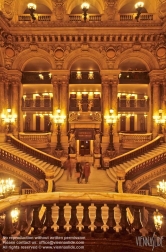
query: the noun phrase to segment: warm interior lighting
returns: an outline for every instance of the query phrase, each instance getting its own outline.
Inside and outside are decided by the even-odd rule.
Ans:
[[[44,78],[43,74],[39,74],[39,77],[42,81]]]
[[[166,182],[163,180],[162,182],[161,180],[157,186],[157,192],[161,195],[165,195],[166,197]]]
[[[18,220],[19,212],[20,212],[16,207],[15,209],[11,211],[12,223],[16,223]]]
[[[163,216],[158,210],[157,208],[156,210],[153,214],[154,222],[156,229],[159,230],[161,228],[162,224],[162,220]]]
[[[137,14],[135,18],[137,21],[138,23],[138,20],[141,14],[142,9],[144,5],[144,3],[142,2],[138,2],[135,4],[135,8],[137,12]]]
[[[76,79],[82,79],[82,75],[81,71],[77,71],[76,74]]]
[[[57,124],[63,124],[66,117],[65,115],[61,115],[61,110],[59,109],[56,110],[57,113],[54,117],[54,122]]]
[[[91,70],[88,74],[88,79],[94,79],[94,72],[92,71]]]
[[[34,13],[36,9],[36,5],[33,3],[28,3],[28,5],[27,6],[30,12],[31,17],[33,20],[34,22],[36,20],[36,16],[35,18]]]
[[[85,2],[83,3],[82,3],[81,7],[83,11],[84,22],[85,21],[86,23],[87,17],[87,11],[88,11],[90,6],[89,3]]]
[[[3,197],[7,196],[13,192],[14,192],[15,188],[15,185],[13,180],[9,178],[5,180],[3,179],[0,180],[0,194],[1,198],[3,195]]]

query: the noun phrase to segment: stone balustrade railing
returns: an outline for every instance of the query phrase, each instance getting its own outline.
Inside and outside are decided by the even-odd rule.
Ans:
[[[152,133],[140,134],[131,134],[123,133],[119,133],[119,136],[120,142],[124,143],[127,142],[138,142],[145,143],[151,141],[152,137]]]
[[[144,154],[145,152],[149,151],[160,144],[162,136],[159,136],[157,137],[153,140],[137,148],[122,155],[116,157],[110,160],[112,161],[109,162],[109,166],[110,168],[116,165],[118,165],[129,160],[139,156],[140,155]],[[134,141],[134,140],[135,139],[131,140]]]
[[[132,101],[133,100],[122,99],[118,99],[118,111],[124,111],[122,112],[129,111],[141,111],[145,112],[149,111],[149,100],[141,99],[136,99]]]
[[[34,177],[38,179],[44,179],[45,181],[45,173],[41,168],[37,166],[32,162],[29,160],[25,160],[24,158],[20,157],[17,155],[11,154],[10,151],[4,150],[3,147],[0,147],[0,159],[5,161],[20,168],[26,172],[29,173],[33,174]]]
[[[51,140],[51,134],[50,132],[46,133],[28,133],[20,132],[19,135],[19,139],[23,142],[29,144],[33,144],[33,143],[37,144],[41,143],[40,144],[46,143],[47,145]]]
[[[61,160],[52,156],[48,154],[38,150],[15,138],[13,135],[9,134],[8,135],[7,137],[8,141],[9,141],[15,146],[19,149],[37,158],[42,160],[43,161],[59,167],[61,167]]]
[[[127,14],[120,14],[120,21],[133,21],[134,20],[136,15],[135,14],[127,13],[129,14],[125,13]],[[144,14],[142,13],[140,17],[140,20],[150,20],[148,21],[153,20],[153,18],[154,14],[148,14],[150,13]]]
[[[120,239],[122,243],[126,239],[130,245],[136,244],[136,236],[152,236],[155,232],[159,236],[166,237],[165,212],[166,214],[166,200],[162,198],[153,196],[135,194],[107,193],[60,193],[57,192],[53,193],[45,193],[26,195],[13,196],[0,200],[0,216],[2,216],[0,228],[4,237],[20,236],[27,241],[29,237],[48,237],[44,239],[50,239],[49,237],[68,237],[75,237],[83,242],[82,245],[87,246],[86,242],[90,239],[107,239],[108,241]],[[16,209],[20,210],[17,221],[13,222],[12,223],[11,210]],[[163,222],[154,222],[154,214],[159,214],[159,211],[163,216]],[[45,205],[44,219],[39,213],[42,205]]]
[[[166,163],[166,149],[165,152],[162,153],[148,159],[143,162],[137,164],[132,166],[126,173],[126,180],[134,179],[148,171],[153,169],[156,165],[161,165]]]

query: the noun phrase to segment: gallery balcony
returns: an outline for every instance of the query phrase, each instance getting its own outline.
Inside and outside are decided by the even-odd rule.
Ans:
[[[36,99],[31,98],[27,98],[27,97],[22,99],[22,111],[48,111],[52,112],[53,106],[53,99],[51,98],[46,98],[37,96]]]
[[[120,73],[119,78],[119,84],[149,84],[150,79],[149,78],[148,72],[144,71],[131,70],[124,72],[122,72]]]
[[[118,98],[118,111],[121,112],[148,112],[149,110],[149,99],[122,99]]]

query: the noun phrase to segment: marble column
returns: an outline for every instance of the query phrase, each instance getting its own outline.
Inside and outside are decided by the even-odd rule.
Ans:
[[[4,105],[6,104],[5,97],[5,90],[6,82],[8,86],[8,80],[7,75],[4,71],[4,69],[0,69],[0,114],[5,114],[6,112],[7,107]],[[5,140],[5,131],[6,125],[5,127],[5,123],[1,118],[0,129],[0,142],[4,142]]]
[[[52,76],[53,93],[53,116],[55,116],[60,105],[59,102],[60,97],[59,96],[59,81],[56,75],[54,76]],[[56,134],[57,127],[53,121],[52,125],[53,131],[53,135]]]
[[[19,120],[20,116],[19,118],[19,93],[20,79],[17,75],[13,75],[10,77],[11,91],[11,108],[12,116],[17,117],[15,122],[12,125],[12,129],[13,135],[17,138],[18,138],[19,126],[19,122],[20,124]]]
[[[60,102],[61,114],[66,116],[66,119],[64,123],[61,127],[61,130],[62,136],[66,136],[67,134],[67,121],[68,105],[68,100],[69,102],[68,93],[69,77],[65,75],[61,77],[60,94]]]
[[[109,108],[112,108],[114,111],[114,115],[116,116],[118,115],[117,106],[117,101],[118,85],[118,79],[114,80],[112,80],[111,83],[111,89],[112,93],[111,91],[112,102],[112,106]],[[117,135],[117,120],[113,128],[114,134],[116,137]]]
[[[110,88],[108,76],[104,76],[103,74],[102,79],[102,105],[103,121],[103,135],[106,136],[108,135],[109,131],[109,127],[105,120],[104,121],[104,116],[107,115],[109,115],[110,105],[109,98],[110,100]]]
[[[153,88],[153,101],[152,99],[153,105],[153,116],[159,116],[160,102],[160,81],[156,80],[152,82]],[[154,119],[153,121],[153,130],[152,128],[153,138],[154,138],[158,135],[159,131],[159,127],[156,123]]]

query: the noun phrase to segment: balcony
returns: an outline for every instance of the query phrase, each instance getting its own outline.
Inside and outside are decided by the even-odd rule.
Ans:
[[[53,106],[53,99],[51,98],[49,98],[37,96],[38,98],[35,99],[31,98],[27,98],[27,97],[22,99],[22,111],[48,111],[52,112]]]
[[[101,84],[101,80],[100,73],[97,71],[90,72],[86,71],[71,71],[70,77],[69,84],[86,84],[84,83],[89,84]]]
[[[149,78],[148,72],[144,71],[128,71],[126,72],[121,72],[119,76],[119,84],[149,84],[150,79]]]
[[[70,98],[69,109],[69,111],[78,111],[82,112],[95,111],[101,111],[101,100],[99,96],[98,98],[90,99],[86,99],[88,100],[82,99]]]
[[[118,98],[118,111],[121,112],[148,112],[149,110],[149,99],[124,99]]]

